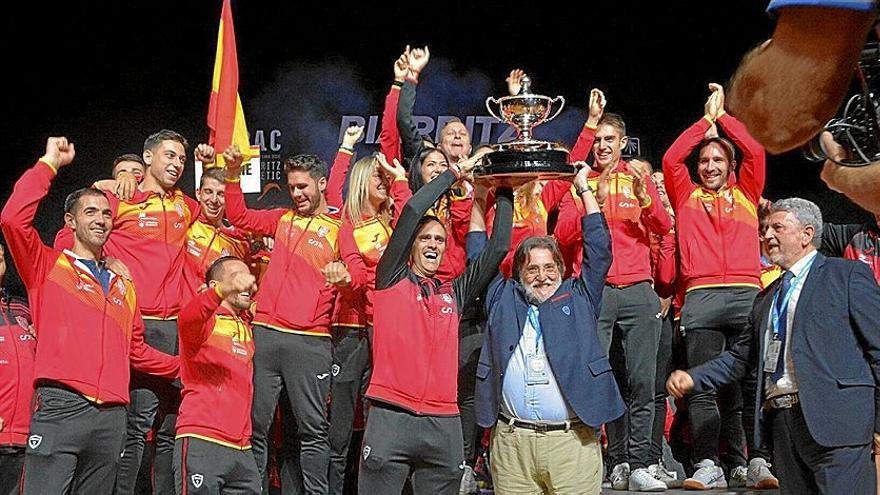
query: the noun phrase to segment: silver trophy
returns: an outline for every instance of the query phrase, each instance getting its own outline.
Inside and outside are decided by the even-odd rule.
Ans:
[[[570,177],[576,173],[574,167],[568,163],[568,151],[554,143],[533,139],[532,130],[540,124],[551,121],[558,116],[564,107],[565,101],[561,95],[555,98],[531,93],[531,80],[527,76],[522,78],[520,92],[516,95],[498,98],[490,97],[486,100],[486,108],[493,117],[516,128],[518,136],[515,141],[493,145],[494,150],[483,158],[483,164],[476,171],[479,178],[497,185],[516,185],[536,179],[554,179]],[[499,109],[498,114],[492,107]]]

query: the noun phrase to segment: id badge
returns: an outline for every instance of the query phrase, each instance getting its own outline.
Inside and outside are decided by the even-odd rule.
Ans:
[[[526,359],[527,374],[526,377],[528,385],[542,385],[549,384],[549,379],[547,371],[546,355],[527,354]]]
[[[765,357],[764,372],[772,373],[776,371],[777,369],[779,357],[783,342],[777,338],[773,338],[769,341]]]

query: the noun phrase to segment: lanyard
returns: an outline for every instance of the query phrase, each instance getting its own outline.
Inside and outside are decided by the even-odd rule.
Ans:
[[[539,343],[541,339],[542,332],[540,323],[539,318],[539,314],[538,310],[534,306],[530,306],[527,314],[528,320],[530,324],[534,330],[536,334],[535,341],[535,352],[538,352]]]
[[[779,320],[782,315],[787,315],[787,306],[796,288],[801,285],[806,278],[810,268],[817,257],[815,255],[794,278],[786,293],[783,297],[781,311],[777,311],[777,307],[776,303],[779,296],[779,291],[776,292],[772,301],[771,312],[772,327],[774,336],[777,336],[779,332]]]

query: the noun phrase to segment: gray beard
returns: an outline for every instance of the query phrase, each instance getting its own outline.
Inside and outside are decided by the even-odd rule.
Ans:
[[[548,299],[551,295],[555,293],[561,285],[561,280],[557,280],[554,284],[553,290],[546,297],[542,297],[538,295],[532,287],[527,285],[523,285],[525,294],[525,298],[528,303],[536,306],[540,305]]]

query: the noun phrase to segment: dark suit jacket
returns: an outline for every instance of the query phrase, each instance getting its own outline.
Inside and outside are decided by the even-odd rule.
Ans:
[[[605,278],[611,262],[610,236],[602,214],[584,215],[582,220],[584,253],[580,277],[565,279],[555,294],[539,306],[539,318],[548,361],[564,397],[582,422],[595,427],[620,417],[625,409],[607,357],[598,340],[597,324]],[[477,370],[476,403],[477,423],[484,427],[495,426],[500,409],[501,390],[507,365],[521,338],[529,307],[521,284],[515,280],[499,277],[489,288],[486,299],[488,319],[484,343]]]
[[[880,432],[880,297],[880,290],[869,268],[862,263],[817,255],[800,294],[790,335],[790,349],[793,359],[800,403],[810,434],[821,446],[832,447],[866,444],[872,442],[872,432]],[[694,380],[696,392],[714,389],[743,377],[749,370],[758,369],[758,392],[754,402],[756,413],[755,441],[761,436],[761,404],[764,398],[764,339],[774,292],[781,281],[777,280],[756,297],[748,328],[743,331],[731,348],[715,359],[688,371]]]

